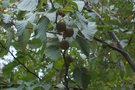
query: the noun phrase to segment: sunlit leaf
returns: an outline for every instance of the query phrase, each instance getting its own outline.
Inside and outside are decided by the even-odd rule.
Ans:
[[[21,21],[17,21],[15,22],[15,26],[19,35],[22,35],[24,31],[27,24],[27,21],[23,21],[25,20]]]
[[[96,23],[94,22],[88,22],[87,28],[83,29],[82,32],[82,33],[85,37],[86,38],[89,40],[91,40],[96,32],[97,32],[96,25]]]
[[[21,10],[31,11],[35,10],[36,7],[38,3],[38,0],[23,0],[22,2],[17,5],[17,7]]]
[[[43,15],[40,19],[36,28],[36,37],[40,39],[42,42],[46,42],[46,30],[48,29],[49,19],[44,16]]]
[[[50,12],[46,13],[46,16],[50,21],[55,22],[56,16],[56,11],[52,12]]]
[[[75,1],[76,5],[77,3],[78,9],[80,12],[81,12],[84,6],[84,1]]]
[[[4,23],[9,23],[11,19],[11,16],[7,14],[3,14],[3,19]]]

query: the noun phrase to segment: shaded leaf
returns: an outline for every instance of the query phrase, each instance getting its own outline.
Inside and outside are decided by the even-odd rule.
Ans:
[[[82,67],[75,67],[74,71],[73,72],[73,76],[75,80],[79,85],[85,89],[86,89],[90,81],[90,75],[86,68]]]
[[[90,48],[89,43],[81,34],[76,36],[76,40],[83,53],[88,57],[90,52]]]
[[[12,70],[19,64],[15,61],[13,61],[4,66],[3,71],[4,75],[9,76],[7,75],[11,75]]]
[[[42,44],[40,40],[35,38],[31,40],[28,42],[28,43],[30,47],[30,48],[35,49],[40,48],[40,47]]]
[[[45,53],[47,56],[53,60],[57,60],[60,56],[60,52],[61,53],[59,48],[58,48],[54,46],[49,46],[51,47],[47,47],[45,51]]]
[[[8,53],[8,48],[6,46],[5,42],[2,40],[0,40],[0,44],[1,42],[0,47],[0,57],[2,57]],[[1,46],[1,44],[2,44],[2,45]],[[7,50],[6,51],[6,49],[7,49]]]
[[[9,48],[11,44],[12,39],[14,34],[14,32],[12,28],[8,28],[6,31],[6,37],[7,41],[6,39],[7,47]]]
[[[25,50],[26,47],[30,37],[30,32],[26,29],[23,34],[24,35],[19,36],[18,40],[18,44],[20,49]]]

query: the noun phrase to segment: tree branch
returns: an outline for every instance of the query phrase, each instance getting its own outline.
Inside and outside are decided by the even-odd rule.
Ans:
[[[124,51],[124,49],[120,43],[120,41],[114,32],[109,32],[111,37],[112,37],[113,40],[117,42],[118,48],[122,49],[123,51],[123,53],[122,53],[124,57],[125,57],[129,64],[132,68],[134,71],[135,73],[135,64],[132,59],[128,52],[126,51]]]
[[[120,48],[116,47],[113,46],[102,40],[95,37],[93,39],[103,44],[116,51],[122,54],[124,57],[126,59],[133,70],[135,73],[135,65],[131,57],[128,52],[127,52]]]
[[[111,45],[104,41],[96,37],[93,37],[93,39],[105,45],[114,50],[123,54],[125,52],[123,50]]]
[[[8,51],[15,60],[20,64],[30,73],[36,77],[40,80],[41,80],[41,78],[33,72],[26,67],[21,61],[20,63],[20,60],[14,56],[12,52],[8,50]],[[2,47],[3,48],[6,50],[8,49],[0,42],[0,44]]]
[[[94,38],[95,40],[104,44],[106,44],[106,45],[114,50],[115,50],[122,54],[129,64],[135,73],[135,62],[134,64],[133,60],[128,52],[124,50],[124,49],[120,43],[118,38],[115,33],[111,31],[112,32],[109,32],[112,38],[112,39],[116,41],[118,46],[117,48],[112,46],[105,42],[95,37]],[[103,21],[101,15],[93,9],[91,9],[96,15],[99,19],[102,24],[105,25],[106,25]],[[87,10],[88,9],[89,12],[89,8],[85,8]],[[87,5],[87,7],[88,7],[88,6]]]

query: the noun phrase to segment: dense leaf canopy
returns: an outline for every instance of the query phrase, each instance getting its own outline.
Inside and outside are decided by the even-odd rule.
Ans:
[[[7,62],[0,70],[0,89],[3,90],[134,90],[135,88],[135,25],[135,0],[0,0],[0,61]],[[8,61],[5,56],[11,57]]]

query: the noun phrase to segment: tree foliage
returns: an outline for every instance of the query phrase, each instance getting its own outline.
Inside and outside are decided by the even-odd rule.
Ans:
[[[3,59],[4,56],[8,54],[14,58],[11,60],[2,68],[0,75],[0,89],[11,90],[77,90],[109,90],[134,89],[135,75],[134,76],[135,66],[135,54],[135,37],[134,33],[135,27],[135,0],[0,0],[0,57]],[[11,47],[15,49],[15,51],[10,51]]]

